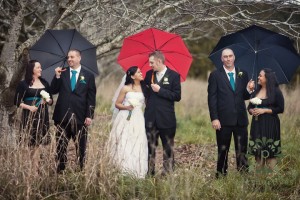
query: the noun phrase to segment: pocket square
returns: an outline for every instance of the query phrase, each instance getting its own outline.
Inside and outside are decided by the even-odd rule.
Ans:
[[[86,84],[86,81],[84,80],[80,80],[80,83],[85,84]]]
[[[167,82],[163,82],[164,86],[166,84],[170,84],[170,83],[166,81]]]

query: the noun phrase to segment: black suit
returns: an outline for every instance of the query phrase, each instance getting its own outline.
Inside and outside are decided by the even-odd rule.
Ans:
[[[54,77],[51,83],[51,90],[53,94],[59,93],[57,101],[53,115],[53,119],[57,128],[57,149],[58,171],[65,169],[65,164],[67,160],[66,152],[69,139],[72,137],[74,141],[78,138],[79,146],[79,160],[81,168],[83,167],[86,148],[87,132],[87,128],[84,124],[85,118],[93,118],[94,111],[96,98],[96,92],[95,79],[93,74],[82,68],[81,68],[76,85],[73,92],[71,88],[70,75],[70,67],[66,71],[61,74],[60,78]]]
[[[236,68],[235,85],[235,90],[234,92],[230,84],[229,79],[223,67],[220,69],[216,70],[210,74],[208,83],[208,103],[211,121],[218,119],[221,125],[221,129],[216,131],[218,150],[218,157],[217,170],[218,172],[226,175],[228,166],[227,162],[228,158],[228,154],[232,133],[234,137],[237,165],[238,170],[244,169],[248,169],[247,160],[245,156],[247,151],[248,134],[247,130],[248,120],[246,109],[245,100],[249,99],[250,95],[247,89],[248,77],[247,73]]]
[[[154,83],[156,83],[161,87],[158,93],[153,91],[151,87],[151,82],[153,70],[148,71],[145,78],[145,84],[144,91],[146,99],[145,118],[145,123],[148,142],[148,150],[149,170],[149,174],[154,175],[155,171],[155,153],[158,142],[158,137],[161,138],[164,151],[163,160],[164,169],[167,173],[172,170],[174,165],[174,154],[173,152],[174,140],[176,129],[176,122],[175,111],[174,107],[175,101],[180,101],[181,97],[181,90],[180,77],[178,73],[168,68],[164,75],[158,83],[156,77],[156,73],[154,73]]]

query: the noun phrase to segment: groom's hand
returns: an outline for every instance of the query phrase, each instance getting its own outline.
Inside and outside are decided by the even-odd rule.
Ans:
[[[151,87],[154,92],[159,92],[160,88],[161,87],[157,84],[151,84]]]
[[[55,70],[56,77],[59,78],[62,72],[66,71],[66,68],[59,67],[58,66]]]
[[[252,79],[248,82],[247,87],[247,89],[249,93],[252,93],[253,92],[255,88],[255,84],[253,80]]]
[[[216,119],[212,121],[212,127],[216,130],[220,130],[221,128],[221,124],[219,120],[217,119]]]
[[[90,118],[86,118],[84,123],[86,127],[87,126],[90,126],[92,122],[92,119]]]

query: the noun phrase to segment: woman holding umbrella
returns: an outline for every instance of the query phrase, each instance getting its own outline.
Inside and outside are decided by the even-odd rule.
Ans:
[[[271,69],[266,68],[261,70],[258,77],[258,89],[253,93],[253,97],[250,101],[248,108],[249,113],[253,116],[251,125],[249,147],[249,154],[255,156],[256,161],[258,169],[263,167],[267,167],[272,170],[273,170],[277,162],[275,158],[281,154],[280,127],[280,121],[278,115],[279,113],[283,113],[284,109],[284,98],[280,89],[278,86],[277,80],[275,74]]]

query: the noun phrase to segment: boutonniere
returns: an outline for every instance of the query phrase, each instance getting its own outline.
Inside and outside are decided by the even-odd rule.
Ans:
[[[164,77],[163,82],[163,84],[170,84],[168,81],[168,77]]]
[[[239,76],[240,78],[243,76],[243,72],[239,72],[238,74],[238,78]]]
[[[80,76],[79,79],[80,83],[82,83],[86,84],[85,77],[84,76]]]

